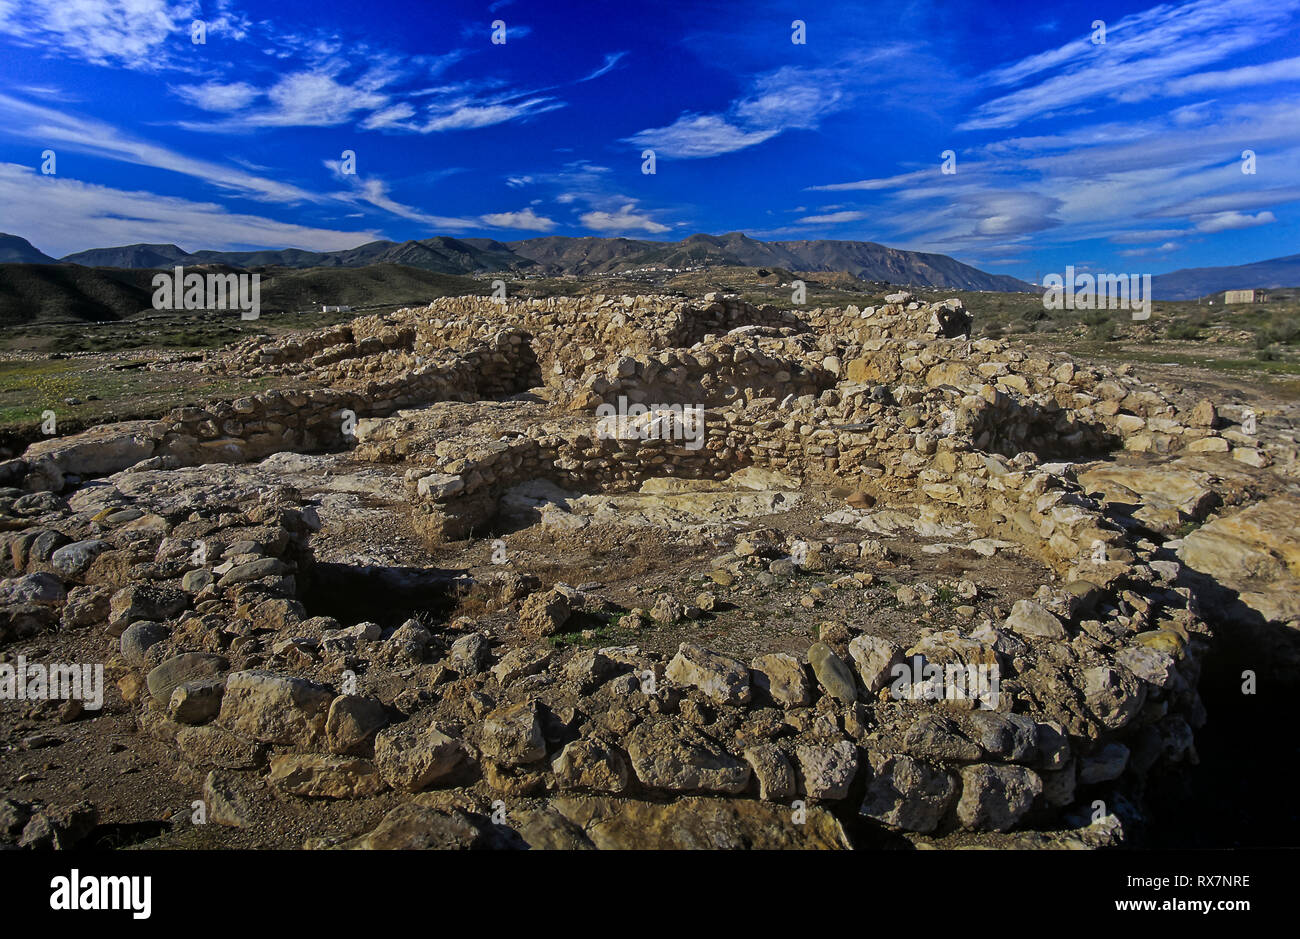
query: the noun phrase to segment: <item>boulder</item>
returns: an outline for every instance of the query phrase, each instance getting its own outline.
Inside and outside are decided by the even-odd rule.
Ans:
[[[842,740],[832,744],[800,745],[795,749],[803,793],[812,801],[831,801],[843,799],[847,796],[858,769],[859,761],[857,747],[850,741]]]
[[[668,679],[682,685],[696,688],[715,701],[724,705],[745,705],[751,700],[750,676],[749,669],[739,660],[703,649],[688,643],[681,643],[677,653],[668,665],[665,674]]]
[[[1023,766],[1001,765],[983,763],[965,767],[961,770],[962,794],[957,806],[957,818],[963,827],[971,830],[1008,832],[1024,817],[1043,790],[1043,782],[1036,772]]]
[[[751,772],[745,763],[733,757],[718,745],[691,726],[679,720],[663,720],[639,724],[628,737],[627,749],[636,777],[647,787],[673,792],[710,791],[737,794],[744,791],[748,784]]]
[[[546,756],[546,748],[538,705],[534,700],[494,710],[483,721],[479,746],[484,755],[504,766],[517,766],[538,761]]]
[[[810,646],[808,653],[809,662],[819,683],[825,691],[841,703],[850,704],[857,700],[858,694],[852,671],[829,646],[820,641]]]
[[[352,799],[374,795],[387,788],[374,764],[368,760],[345,756],[314,754],[282,754],[271,759],[269,781],[282,791],[305,797]]]
[[[376,735],[374,761],[385,781],[395,789],[415,792],[448,779],[460,768],[468,755],[461,741],[444,734],[435,723],[421,729],[408,724],[386,727]]]
[[[1035,601],[1022,599],[1015,602],[1011,613],[1004,622],[1004,628],[1026,637],[1041,639],[1064,639],[1067,633],[1061,621],[1057,616]]]
[[[335,696],[328,687],[299,678],[262,671],[240,671],[228,675],[218,720],[220,724],[235,733],[266,743],[293,745],[307,750],[324,741],[328,709]]]
[[[754,686],[777,705],[784,708],[801,707],[811,703],[814,697],[806,668],[797,658],[787,653],[772,653],[757,657],[751,662],[750,672]]]
[[[872,775],[860,813],[892,828],[928,834],[935,831],[956,799],[959,790],[957,778],[950,772],[927,762],[899,755],[884,759]]]

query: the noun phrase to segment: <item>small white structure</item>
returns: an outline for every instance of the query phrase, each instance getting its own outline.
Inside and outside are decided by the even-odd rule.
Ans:
[[[351,312],[351,306],[329,305],[322,305],[322,312],[327,313],[341,313]]]

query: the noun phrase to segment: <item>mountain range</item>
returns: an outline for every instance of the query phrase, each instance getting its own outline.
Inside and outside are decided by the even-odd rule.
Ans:
[[[1184,269],[1152,277],[1152,293],[1155,300],[1190,300],[1231,289],[1270,289],[1300,286],[1300,253],[1289,256],[1234,266]]]
[[[346,250],[318,252],[295,249],[244,251],[185,250],[174,244],[141,244],[84,250],[59,258],[50,257],[19,236],[0,233],[0,263],[42,264],[137,270],[169,268],[179,265],[224,265],[236,268],[360,268],[375,265],[396,265],[439,274],[462,275],[496,272],[553,276],[625,272],[650,267],[675,269],[724,266],[767,267],[810,272],[846,272],[863,280],[913,286],[1014,292],[1038,289],[1011,276],[990,274],[941,254],[900,250],[869,242],[831,240],[763,241],[735,232],[719,236],[697,234],[676,242],[615,238],[550,236],[507,242],[481,238],[458,239],[445,236],[407,242],[375,241]],[[1153,276],[1152,287],[1155,300],[1191,300],[1228,289],[1275,288],[1300,285],[1300,254],[1235,266],[1190,268]]]
[[[445,274],[508,272],[548,275],[610,273],[648,267],[675,268],[725,266],[770,267],[812,272],[845,271],[866,281],[972,290],[1020,291],[1033,289],[1018,278],[987,273],[943,255],[899,250],[868,242],[822,240],[763,242],[737,232],[719,236],[697,234],[677,242],[591,237],[543,237],[506,243],[482,238],[457,239],[444,236],[400,243],[380,240],[342,251],[314,252],[295,249],[236,252],[204,250],[189,252],[173,244],[142,244],[85,250],[58,259],[49,257],[18,236],[0,234],[0,263],[41,263],[136,269],[167,268],[177,265],[222,264],[241,268],[264,267],[308,268],[327,267],[362,267],[374,264],[395,264]]]

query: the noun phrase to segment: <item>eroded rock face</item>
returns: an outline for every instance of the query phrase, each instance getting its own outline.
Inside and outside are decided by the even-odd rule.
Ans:
[[[1293,497],[1277,497],[1216,518],[1187,535],[1178,551],[1179,558],[1191,568],[1212,576],[1218,581],[1239,592],[1242,603],[1269,621],[1286,622],[1300,618],[1300,538],[1294,524],[1300,510],[1300,499]]]

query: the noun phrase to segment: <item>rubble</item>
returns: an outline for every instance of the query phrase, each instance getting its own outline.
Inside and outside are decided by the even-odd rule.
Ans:
[[[31,446],[0,496],[0,644],[23,649],[37,637],[94,637],[120,694],[116,704],[188,769],[213,821],[237,829],[264,824],[275,800],[402,800],[381,819],[330,843],[352,848],[504,845],[485,818],[493,799],[504,799],[512,837],[533,847],[851,846],[840,820],[925,836],[1061,825],[1087,796],[1143,778],[1154,765],[1194,759],[1194,732],[1206,719],[1195,688],[1214,631],[1186,580],[1195,572],[1222,579],[1265,621],[1293,622],[1296,567],[1286,498],[1223,508],[1215,472],[1133,468],[1117,457],[1219,460],[1233,472],[1290,466],[1284,453],[1234,440],[1210,405],[1188,413],[1129,373],[1039,356],[997,340],[969,338],[969,316],[958,300],[924,305],[905,295],[868,310],[779,310],[729,299],[567,298],[499,303],[468,297],[212,354],[203,369],[291,377],[299,387],[175,410],[156,421],[107,426]],[[642,606],[609,604],[594,587],[536,578],[504,550],[474,576],[321,552],[391,515],[407,519],[422,551],[487,541],[505,525],[616,543],[634,529],[666,531],[714,549],[690,591],[648,590]],[[909,612],[909,633],[888,634],[863,616],[836,620],[796,647],[777,614],[754,607],[771,645],[751,652],[681,640],[668,652],[600,640],[610,622],[644,637],[681,629],[794,583],[806,611],[853,592]],[[895,545],[920,539],[936,554],[1008,559],[1039,578],[1031,591],[1002,598],[997,616],[974,580],[890,584]],[[596,408],[620,400],[702,407],[702,441],[601,431]],[[484,606],[453,619],[437,611],[385,625],[322,606],[321,595],[382,606],[386,592],[455,597],[482,590]],[[750,525],[797,508],[815,508],[816,544]],[[1001,683],[994,698],[951,685],[990,673]],[[26,836],[13,821],[0,839],[49,842],[59,830]]]

